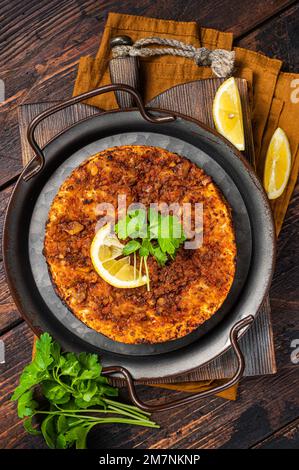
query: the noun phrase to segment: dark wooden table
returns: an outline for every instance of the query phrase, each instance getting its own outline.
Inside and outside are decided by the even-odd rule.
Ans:
[[[284,59],[284,70],[299,72],[299,2],[283,0],[251,0],[244,2],[233,0],[215,0],[211,2],[196,0],[139,1],[127,0],[111,2],[102,0],[2,0],[0,8],[0,78],[6,82],[6,101],[0,104],[0,237],[7,203],[22,165],[16,107],[25,102],[61,100],[71,95],[79,56],[96,53],[107,12],[112,11],[186,21],[196,20],[200,25],[234,32],[235,44]],[[291,340],[299,338],[299,277],[298,273],[299,251],[299,188],[297,184],[278,243],[278,260],[271,290],[272,313],[278,368],[276,375],[241,380],[238,401],[232,402],[214,397],[180,409],[155,416],[162,428],[154,430],[114,425],[94,431],[89,441],[89,447],[106,448],[299,448],[299,365],[291,364]],[[18,313],[9,292],[1,264],[0,283],[0,339],[4,340],[6,348],[6,363],[0,366],[0,448],[40,448],[45,447],[41,439],[27,435],[17,417],[15,406],[8,400],[17,383],[20,372],[31,357],[33,335]],[[161,397],[161,390],[143,387],[143,394],[148,400]]]

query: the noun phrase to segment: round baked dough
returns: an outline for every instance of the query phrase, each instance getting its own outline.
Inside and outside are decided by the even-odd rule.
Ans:
[[[158,147],[136,146],[122,146],[105,150],[93,156],[74,170],[61,186],[52,204],[46,226],[44,253],[56,292],[74,315],[91,328],[116,341],[133,344],[142,343],[157,343],[177,339],[193,331],[216,313],[226,298],[231,287],[235,272],[236,245],[230,208],[219,190],[206,173],[186,158]],[[117,198],[120,193],[127,196],[127,205],[140,201],[148,207],[150,203],[192,203],[203,203],[203,244],[199,249],[192,250],[181,247],[173,261],[169,261],[164,267],[160,267],[152,256],[148,257],[151,285],[151,289],[148,293],[146,286],[133,289],[118,289],[105,282],[94,270],[90,257],[90,247],[100,215],[98,205],[103,202],[110,203],[117,209]]]

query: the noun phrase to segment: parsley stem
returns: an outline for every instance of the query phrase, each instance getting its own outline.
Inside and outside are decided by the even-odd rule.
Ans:
[[[133,405],[126,404],[124,403],[120,403],[113,400],[111,400],[107,398],[103,398],[103,401],[108,404],[110,404],[124,408],[129,409],[133,411],[138,412],[141,414],[147,415],[150,416],[151,414],[151,413],[144,411],[141,410],[137,408]]]
[[[147,256],[144,257],[144,262],[145,268],[147,279],[147,290],[150,291],[150,283],[149,274],[147,262]]]
[[[113,419],[114,418],[105,418],[101,417],[101,418],[93,416],[87,415],[83,415],[75,413],[74,410],[66,411],[42,411],[38,410],[34,413],[36,414],[40,414],[55,415],[60,416],[62,415],[67,417],[80,418],[86,420],[94,421],[98,421],[100,419],[105,420],[109,419]],[[113,410],[93,410],[93,412],[108,414],[122,414],[122,412],[117,412]],[[134,419],[139,422],[140,418],[131,415],[132,420]],[[147,421],[150,423],[152,421],[148,421],[145,417],[142,421]],[[81,413],[82,413],[83,410],[76,410]],[[91,412],[91,410],[86,410],[86,412]],[[128,415],[128,413],[124,412],[125,415]],[[119,419],[120,418],[116,418],[114,419]]]
[[[54,369],[53,368],[53,372],[52,372],[54,380],[60,384],[64,389],[71,393],[73,392],[73,388],[70,387],[62,381],[60,379]],[[55,368],[58,369],[58,367]]]
[[[115,417],[107,418],[100,418],[94,417],[87,415],[81,415],[63,412],[40,411],[36,411],[35,415],[36,414],[40,414],[55,415],[61,416],[62,415],[66,417],[79,418],[84,419],[85,423],[83,425],[91,424],[112,423],[119,423],[137,425],[149,427],[153,427],[158,428],[158,425],[152,421],[147,420],[147,418],[142,420],[135,417],[130,418],[132,419]],[[99,411],[101,410],[96,410]]]
[[[75,413],[95,413],[106,414],[104,413],[113,414],[119,414],[128,415],[135,418],[139,420],[140,419],[144,421],[146,420],[150,421],[149,416],[151,414],[144,412],[138,410],[133,407],[128,409],[121,404],[109,400],[110,402],[108,405],[109,409],[103,409],[105,410],[97,409],[88,409],[90,408],[82,409],[76,409],[66,410],[62,408],[61,409],[58,405],[54,405],[59,409],[56,411],[38,411],[38,413],[45,414],[61,414],[72,413],[72,415]],[[75,414],[76,417],[80,417],[81,415]],[[88,415],[82,415],[82,417],[88,417]],[[128,406],[130,405],[125,405]]]
[[[142,273],[142,267],[143,261],[143,257],[140,257],[140,261],[139,272],[139,277],[141,277]]]
[[[134,261],[134,281],[136,278],[136,250],[133,255]]]
[[[139,421],[127,419],[117,418],[116,419],[112,418],[105,418],[107,419],[102,419],[97,422],[101,423],[99,422],[108,423],[119,423],[136,425],[141,426],[156,428],[157,428],[161,427],[157,424],[151,421]]]
[[[109,408],[114,412],[118,414],[126,415],[132,417],[132,414],[134,414],[134,419],[136,416],[136,419],[144,421],[145,419],[147,420],[148,418],[141,415],[139,417],[136,413],[136,415],[133,413],[129,411],[123,410],[119,411],[119,408],[115,407],[111,405],[109,405]]]
[[[117,404],[115,407],[116,410],[116,408],[121,410],[121,412],[127,412],[131,414],[131,416],[137,417],[139,419],[145,420],[149,420],[149,417],[143,414],[143,412],[139,412],[137,411],[124,408],[120,407],[117,407]],[[111,406],[113,405],[108,405],[109,407],[113,408],[115,408]]]
[[[120,405],[116,402],[116,403],[112,405],[108,404],[108,407],[112,409],[117,409],[121,411],[122,412],[126,412],[130,413],[130,414],[142,419],[146,419],[149,420],[149,416],[146,416],[149,414],[145,414],[143,411],[136,409],[128,409]]]

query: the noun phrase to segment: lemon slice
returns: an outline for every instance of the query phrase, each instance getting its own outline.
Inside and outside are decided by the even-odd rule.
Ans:
[[[146,275],[139,275],[139,273],[130,263],[130,256],[122,257],[122,252],[124,245],[122,245],[115,234],[112,230],[110,223],[98,230],[92,242],[90,252],[91,259],[95,270],[106,282],[115,287],[122,288],[134,288],[147,284],[148,279]]]
[[[233,144],[240,150],[245,150],[244,134],[242,110],[240,96],[238,88],[235,79],[232,77],[222,83],[216,93],[213,104],[213,118],[217,131]]]
[[[291,165],[291,153],[288,138],[284,131],[280,128],[277,128],[272,137],[267,151],[264,172],[264,182],[263,180],[264,187],[268,195],[269,199],[276,199],[282,194],[287,184],[290,175]]]

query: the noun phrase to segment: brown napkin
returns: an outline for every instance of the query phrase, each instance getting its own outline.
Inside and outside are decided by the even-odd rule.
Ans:
[[[257,164],[257,171],[259,176],[262,177],[266,153],[270,140],[276,128],[281,127],[286,133],[289,139],[292,157],[292,166],[290,178],[286,190],[278,199],[271,201],[271,205],[273,212],[277,235],[280,232],[289,202],[298,178],[299,160],[299,74],[289,73],[280,73],[275,88],[266,126],[261,145],[261,152]]]
[[[240,48],[234,48],[236,55],[236,68],[235,75],[247,79],[252,93],[252,119],[256,158],[255,165],[258,175],[262,178],[266,150],[274,130],[279,126],[283,128],[290,140],[292,155],[292,173],[287,187],[282,196],[272,203],[273,212],[277,231],[279,233],[298,175],[299,157],[298,143],[299,139],[299,133],[296,129],[299,116],[299,106],[291,102],[290,96],[292,91],[291,84],[299,75],[282,73],[280,69],[282,64],[280,60],[270,58],[258,53]],[[109,42],[112,37],[123,35],[128,35],[135,41],[141,38],[155,36],[176,39],[198,47],[231,49],[233,38],[231,33],[217,31],[212,29],[201,28],[194,22],[179,22],[127,15],[110,13],[103,34],[100,46],[95,58],[87,56],[80,59],[77,77],[73,94],[77,95],[103,85],[110,83],[110,77],[108,69],[108,63],[111,56]],[[145,103],[160,93],[173,86],[193,80],[211,77],[212,73],[210,68],[197,66],[189,59],[181,57],[165,56],[141,58],[141,74],[143,81],[143,98]],[[218,380],[156,385],[164,388],[194,392],[209,389],[223,382]],[[104,109],[112,109],[118,107],[113,93],[92,98],[88,103]],[[236,399],[236,386],[220,394],[225,398]]]
[[[112,37],[123,35],[129,35],[135,41],[140,38],[158,36],[164,38],[173,38],[198,47],[220,48],[231,49],[233,37],[231,33],[225,33],[210,29],[201,28],[194,22],[179,22],[127,15],[110,13],[107,20],[99,49],[95,58],[89,56],[81,57],[73,94],[77,95],[94,88],[110,83],[110,77],[108,67],[108,63],[111,56],[109,43]],[[141,74],[143,82],[144,102],[147,102],[160,93],[175,85],[200,78],[213,76],[209,67],[199,67],[188,58],[180,57],[162,56],[141,59]],[[110,93],[89,100],[89,104],[105,109],[117,108],[117,103],[114,94]]]

